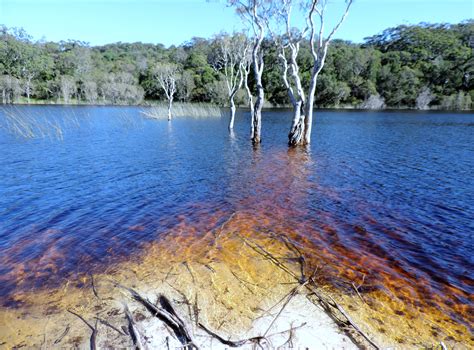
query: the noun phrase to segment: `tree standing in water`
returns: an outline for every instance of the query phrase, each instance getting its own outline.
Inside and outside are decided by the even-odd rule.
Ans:
[[[272,1],[266,0],[229,0],[228,4],[236,8],[238,14],[247,20],[250,24],[253,30],[253,34],[252,59],[252,64],[257,93],[253,110],[251,110],[251,138],[254,145],[261,143],[261,116],[265,95],[262,80],[264,65],[262,45],[266,32],[266,22],[272,6]]]
[[[328,0],[301,1],[297,0],[279,0],[275,5],[279,20],[280,28],[284,28],[283,33],[278,41],[279,51],[279,57],[282,62],[283,68],[282,77],[294,110],[291,128],[289,134],[289,145],[293,146],[310,144],[312,127],[313,113],[317,79],[324,66],[327,55],[329,45],[335,34],[347,16],[353,0],[346,0],[345,10],[337,23],[326,38],[325,35],[325,19]],[[309,43],[312,59],[309,88],[306,97],[302,85],[302,81],[297,60],[301,42],[309,34]],[[291,24],[292,14],[295,7],[302,10],[307,23],[306,27],[302,30],[294,29]],[[315,22],[315,16],[319,21],[319,26]]]
[[[172,117],[172,107],[174,96],[176,92],[176,83],[178,79],[179,75],[179,70],[176,64],[165,63],[163,64],[158,64],[155,69],[155,76],[157,79],[165,94],[168,101],[168,121],[171,121]]]
[[[249,42],[247,38],[244,34],[239,33],[231,36],[227,34],[221,34],[215,37],[213,45],[214,49],[210,60],[213,67],[217,72],[223,73],[227,89],[230,108],[230,112],[229,131],[233,131],[236,109],[234,97],[241,88],[246,77],[245,74],[247,52],[249,51]]]

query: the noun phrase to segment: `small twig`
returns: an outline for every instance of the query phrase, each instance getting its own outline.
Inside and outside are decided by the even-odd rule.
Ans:
[[[236,341],[227,340],[222,337],[216,333],[210,330],[201,323],[198,323],[199,327],[201,328],[207,333],[211,336],[216,339],[223,344],[232,347],[239,347],[245,344],[250,342],[252,343],[259,344],[262,340],[266,340],[266,338],[261,336],[254,337],[242,340]]]
[[[68,324],[63,332],[54,342],[54,344],[57,344],[69,333],[70,329],[70,325]]]
[[[193,305],[194,319],[196,327],[197,326],[199,322],[199,312],[200,310],[198,306],[198,294],[196,291],[195,295],[195,299]]]
[[[216,272],[214,268],[213,268],[208,264],[199,263],[201,264],[212,272],[214,273]]]
[[[313,288],[312,288],[311,292],[313,292],[323,305],[325,309],[329,311],[329,306],[338,310],[344,317],[347,321],[348,324],[354,329],[368,342],[376,349],[380,349],[380,347],[374,342],[354,323],[350,317],[340,305],[329,295],[326,297],[328,297],[330,301],[326,301],[328,300],[324,298]],[[314,283],[312,279],[310,280]]]
[[[300,288],[304,287],[307,283],[307,282],[304,283],[294,288],[289,294],[287,299],[277,314],[272,321],[267,329],[263,335],[265,337],[273,325],[281,314],[285,308],[289,303],[295,295],[297,295]]]
[[[100,299],[100,298],[96,289],[93,275],[91,274],[90,273],[91,283],[92,289],[95,296],[99,299]]]
[[[365,303],[365,301],[360,293],[359,294],[358,287],[356,287],[356,285],[352,282],[351,284],[353,288],[359,297],[362,301],[363,302]]]
[[[193,272],[192,272],[190,267],[188,263],[187,262],[186,260],[185,262],[181,263],[185,266],[192,278],[192,282],[195,283],[195,278]]]
[[[270,338],[276,335],[278,335],[282,334],[302,328],[307,325],[307,322],[303,322],[300,326],[290,328],[290,329],[274,333],[267,335],[267,338]]]
[[[122,335],[126,335],[126,334],[111,324],[105,320],[98,317],[95,318],[102,324],[112,329]]]
[[[245,281],[238,276],[235,272],[231,270],[232,275],[251,293],[253,293],[253,291],[246,285],[248,284],[252,284],[250,283],[246,281]]]
[[[223,230],[226,225],[230,222],[235,215],[237,213],[233,212],[235,213],[232,213],[228,219],[221,225],[219,229],[219,233],[217,234],[216,235],[217,238]]]

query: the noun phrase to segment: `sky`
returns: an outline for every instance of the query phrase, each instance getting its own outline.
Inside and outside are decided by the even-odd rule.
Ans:
[[[224,0],[64,0],[0,0],[0,23],[10,27],[22,27],[36,39],[44,39],[54,41],[72,39],[84,41],[94,45],[99,45],[115,42],[131,42],[160,43],[166,46],[179,45],[195,37],[208,38],[221,31],[230,32],[243,29],[244,23],[234,12],[233,8],[226,8]],[[388,28],[403,24],[416,24],[421,22],[438,23],[456,23],[474,17],[474,0],[354,0],[353,6],[346,21],[335,37],[356,42],[362,42],[364,37],[374,35]],[[329,0],[329,24],[335,21],[336,15],[342,11],[345,0]]]

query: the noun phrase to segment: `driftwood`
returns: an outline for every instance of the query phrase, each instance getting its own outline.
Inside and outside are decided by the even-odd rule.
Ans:
[[[128,333],[130,336],[132,340],[134,346],[136,350],[140,350],[143,349],[140,338],[140,335],[134,321],[132,316],[126,304],[124,307],[125,314],[128,322]]]
[[[285,236],[270,231],[264,230],[267,234],[285,244],[293,256],[280,258],[275,256],[260,245],[237,233],[236,234],[245,244],[268,261],[295,279],[297,285],[277,303],[265,312],[267,312],[283,302],[283,304],[263,335],[235,341],[225,338],[205,326],[199,319],[199,310],[197,300],[197,293],[193,303],[181,292],[168,283],[171,287],[179,293],[187,305],[191,322],[196,325],[210,336],[226,346],[236,348],[248,344],[261,347],[270,343],[268,338],[278,334],[289,332],[289,337],[284,345],[292,345],[295,329],[305,326],[292,327],[288,330],[270,335],[270,331],[291,300],[304,288],[310,292],[307,296],[311,302],[319,304],[340,328],[357,344],[361,345],[365,342],[376,350],[381,348],[365,334],[351,318],[347,312],[329,295],[322,295],[314,278],[318,270],[316,267],[311,275],[306,276],[306,261],[304,256],[297,246]],[[131,294],[132,298],[141,304],[155,317],[161,320],[164,324],[182,345],[186,349],[198,349],[197,344],[193,340],[189,329],[174,309],[170,301],[164,295],[159,295],[156,304],[154,304],[134,290],[112,281],[113,284],[126,290]],[[140,350],[139,336],[134,326],[133,318],[126,308],[126,313],[129,325],[128,332],[132,339],[136,348]],[[214,245],[227,224],[233,218],[234,213],[214,232],[215,236]],[[93,331],[91,338],[91,348],[96,349],[92,346],[95,342],[97,330],[80,316],[74,313],[84,321]],[[195,276],[187,262],[183,262],[184,267],[186,268],[194,282],[196,282]],[[241,279],[238,275],[231,271],[236,279],[251,291],[247,284],[254,285]],[[284,260],[296,262],[299,266],[298,271],[286,264]],[[362,299],[357,287],[353,287]],[[317,301],[311,299],[310,296],[315,296]],[[172,270],[170,268],[165,281]],[[113,327],[119,333],[123,333]]]
[[[184,323],[174,310],[167,298],[162,295],[159,296],[158,301],[160,306],[156,306],[148,300],[141,296],[139,293],[132,289],[116,283],[116,285],[129,291],[133,298],[140,303],[155,317],[159,319],[172,329],[174,334],[184,347],[191,349],[198,349],[198,347],[192,338]]]
[[[67,311],[77,317],[87,325],[91,330],[92,331],[90,339],[90,349],[92,350],[96,350],[97,348],[96,344],[97,336],[97,325],[98,321],[96,320],[94,327],[88,322],[80,315],[77,313],[73,311],[68,309]]]
[[[318,298],[320,304],[327,312],[333,319],[338,325],[343,325],[343,326],[347,325],[351,327],[361,336],[372,346],[377,350],[382,349],[378,345],[367,336],[357,325],[351,318],[343,308],[329,295],[326,298],[320,295],[315,288],[310,288],[311,292]],[[332,310],[332,308],[336,309],[342,314],[346,321],[342,321],[335,316]],[[331,299],[328,302],[327,298]]]
[[[331,318],[340,326],[348,326],[350,327],[374,348],[378,350],[381,347],[371,340],[369,336],[364,333],[351,318],[343,308],[330,296],[327,298],[323,297],[317,290],[317,283],[313,280],[313,275],[308,279],[302,275],[299,276],[289,269],[289,268],[261,246],[255,243],[250,242],[249,240],[239,235],[239,236],[249,247],[279,268],[286,272],[307,288],[311,293],[317,297],[320,304]],[[304,266],[305,262],[304,258],[298,260],[300,264],[301,274],[305,271]],[[334,313],[336,309],[345,319],[345,321],[341,321]],[[346,334],[352,339],[357,342],[357,341],[350,332],[346,331]],[[299,251],[295,246],[293,251]],[[285,239],[288,244],[292,245],[290,242]]]

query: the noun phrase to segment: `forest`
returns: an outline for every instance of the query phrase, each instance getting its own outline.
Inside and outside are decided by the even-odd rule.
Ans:
[[[132,43],[116,43],[100,46],[92,46],[85,42],[73,40],[54,42],[35,40],[24,29],[0,26],[0,103],[118,104],[123,105],[152,104],[167,99],[157,77],[157,66],[170,63],[177,67],[180,76],[176,81],[176,100],[184,102],[203,102],[224,105],[229,103],[222,66],[213,64],[218,40],[224,36],[230,37],[243,34],[219,34],[212,38],[193,38],[179,46],[166,47],[160,44]],[[334,39],[329,47],[326,63],[317,81],[315,106],[323,108],[364,108],[369,109],[394,108],[464,110],[473,109],[474,93],[472,77],[474,70],[473,50],[474,20],[468,20],[457,24],[435,24],[401,25],[365,39],[363,44]],[[266,96],[266,107],[290,105],[287,89],[282,81],[282,67],[273,37],[267,36],[262,44],[265,67],[262,78]],[[310,80],[311,52],[307,41],[302,41],[298,59],[303,88],[307,89]],[[236,105],[246,105],[246,92],[241,88],[235,95]],[[248,86],[254,87],[253,75],[248,75]]]

